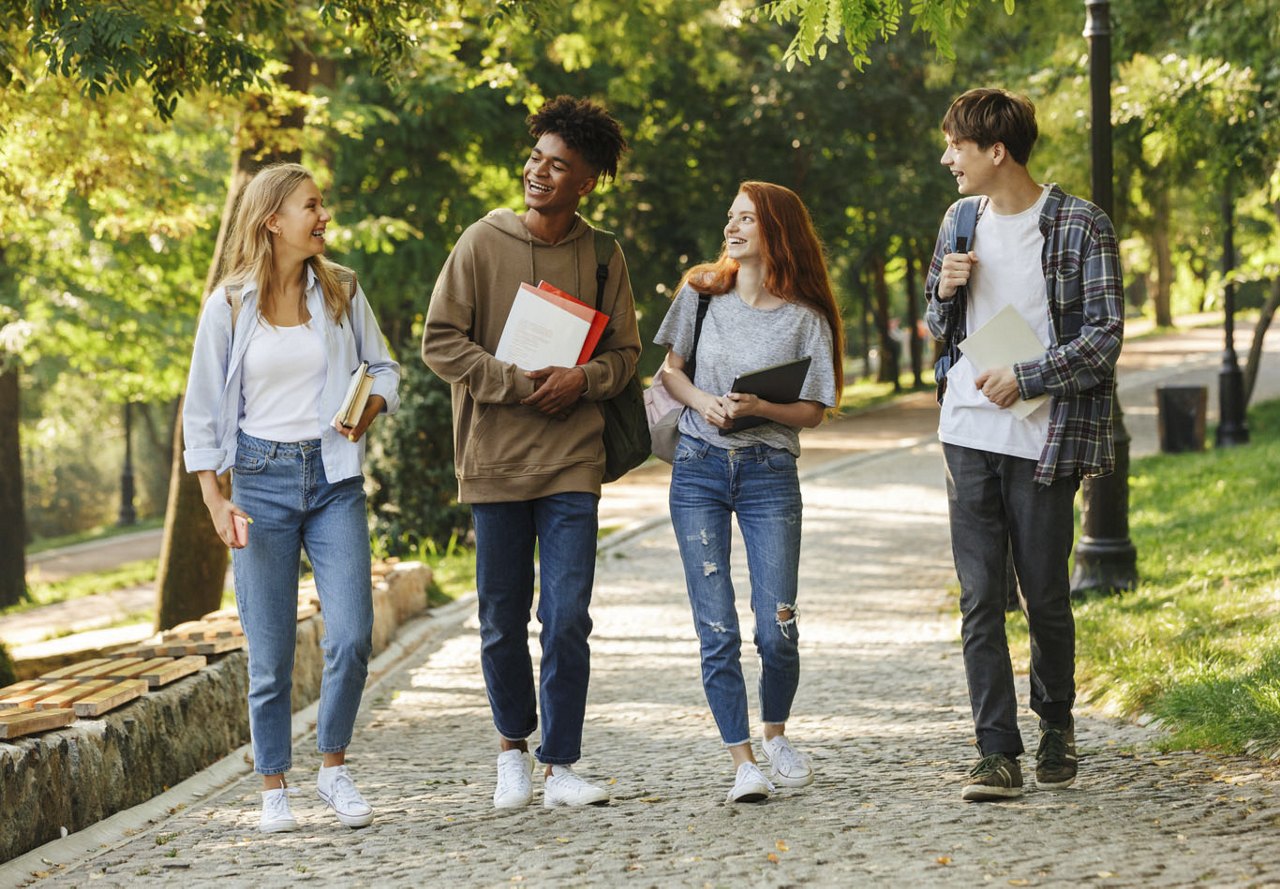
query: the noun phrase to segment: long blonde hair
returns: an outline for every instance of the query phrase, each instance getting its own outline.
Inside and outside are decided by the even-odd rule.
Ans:
[[[259,295],[258,312],[268,322],[273,317],[277,298],[281,294],[284,282],[277,280],[272,236],[267,227],[267,220],[280,209],[286,199],[302,182],[315,179],[308,169],[297,163],[281,163],[262,168],[243,189],[226,246],[228,271],[220,284],[245,284],[251,281],[257,284]],[[304,260],[319,281],[327,308],[335,323],[340,323],[348,301],[338,276],[343,268],[320,255]]]

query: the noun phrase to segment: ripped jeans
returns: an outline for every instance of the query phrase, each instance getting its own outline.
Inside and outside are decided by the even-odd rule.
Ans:
[[[741,635],[730,568],[731,514],[736,514],[746,549],[751,591],[751,608],[755,617],[754,640],[761,664],[759,690],[762,721],[776,725],[787,722],[799,682],[797,594],[802,508],[795,457],[787,451],[759,445],[726,450],[682,434],[675,453],[669,499],[671,516],[685,571],[686,582],[701,650],[702,678],[707,699],[725,745],[733,746],[750,740],[746,686],[741,667]]]

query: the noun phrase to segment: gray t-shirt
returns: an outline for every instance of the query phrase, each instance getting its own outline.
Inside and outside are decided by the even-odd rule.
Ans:
[[[801,303],[787,303],[775,309],[764,310],[750,307],[733,290],[710,299],[698,345],[694,383],[700,389],[718,395],[728,393],[737,376],[806,356],[812,359],[799,399],[818,402],[829,408],[837,404],[832,361],[832,335],[826,320],[814,310]],[[729,449],[760,443],[799,455],[798,428],[770,422],[739,432],[727,434],[706,422],[696,411],[683,410],[679,430],[717,447]],[[688,362],[691,356],[698,303],[698,293],[686,284],[677,295],[655,337],[655,344],[669,348]]]

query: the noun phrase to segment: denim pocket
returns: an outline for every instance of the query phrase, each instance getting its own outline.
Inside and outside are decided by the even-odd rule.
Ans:
[[[262,472],[267,466],[269,461],[266,454],[255,450],[247,449],[242,445],[238,448],[234,468],[234,472],[241,475],[252,475]]]
[[[765,463],[770,470],[776,472],[794,472],[796,467],[796,457],[787,451],[779,450],[767,453],[765,457]]]
[[[693,459],[697,454],[697,450],[685,441],[682,436],[676,447],[672,461],[673,465],[687,462]]]

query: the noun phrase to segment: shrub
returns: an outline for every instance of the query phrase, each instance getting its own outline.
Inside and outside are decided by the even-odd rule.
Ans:
[[[423,365],[414,346],[401,351],[409,358],[402,363],[401,406],[396,416],[381,418],[374,426],[370,450],[369,473],[372,488],[369,500],[373,523],[373,535],[379,551],[400,556],[418,551],[426,540],[443,549],[453,540],[465,539],[470,528],[470,508],[456,501],[457,486],[454,470],[450,387]]]

